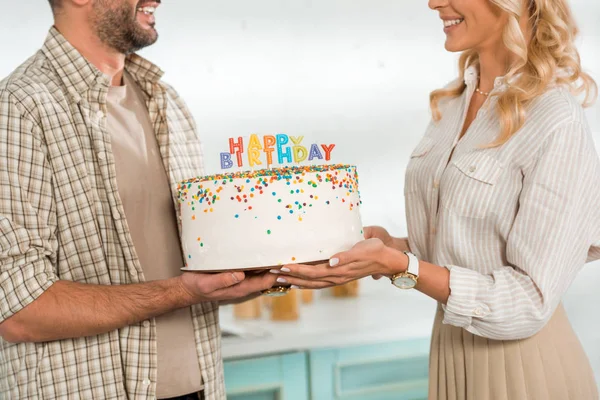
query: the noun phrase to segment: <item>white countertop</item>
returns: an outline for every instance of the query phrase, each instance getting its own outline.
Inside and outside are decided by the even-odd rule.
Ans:
[[[269,310],[264,308],[261,319],[248,320],[238,319],[233,316],[233,306],[222,307],[220,313],[222,330],[242,335],[224,337],[222,345],[223,357],[227,359],[251,357],[320,348],[354,346],[426,337],[430,337],[436,306],[435,301],[416,291],[403,291],[381,285],[377,289],[366,287],[357,298],[333,298],[323,292],[315,292],[315,298],[312,304],[300,304],[299,320],[291,322],[281,322],[271,321]]]

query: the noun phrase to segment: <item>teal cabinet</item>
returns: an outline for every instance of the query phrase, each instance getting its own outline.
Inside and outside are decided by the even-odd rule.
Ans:
[[[310,351],[309,356],[309,366],[311,381],[311,400],[385,400],[389,399],[402,400],[414,400],[427,399],[429,338],[416,340],[346,348],[336,348]]]
[[[352,347],[319,349],[281,355],[241,360],[230,360],[225,362],[225,376],[228,400],[400,400],[427,400],[428,380],[429,337],[413,340]]]
[[[225,361],[225,377],[228,400],[305,400],[309,399],[308,384],[307,353],[301,352],[253,359]]]

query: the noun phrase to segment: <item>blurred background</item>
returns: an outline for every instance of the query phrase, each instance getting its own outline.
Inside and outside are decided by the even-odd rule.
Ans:
[[[157,44],[140,52],[166,71],[164,79],[178,90],[194,113],[205,148],[207,173],[219,172],[219,153],[226,150],[228,137],[283,133],[304,137],[308,140],[337,144],[332,161],[358,165],[363,206],[361,211],[365,225],[383,225],[394,235],[406,235],[403,189],[404,172],[410,153],[429,123],[428,93],[457,77],[457,55],[444,52],[444,34],[437,14],[428,9],[426,0],[165,0],[156,14],[160,38]],[[418,364],[405,362],[401,355],[427,353],[426,341],[436,304],[419,294],[398,293],[388,283],[363,280],[357,296],[338,309],[326,293],[315,294],[314,303],[300,305],[297,321],[276,323],[263,313],[262,319],[242,321],[229,309],[223,309],[222,321],[228,334],[223,343],[231,399],[268,399],[271,393],[285,393],[287,399],[304,398],[305,391],[315,398],[384,398],[396,381],[382,378],[397,366]],[[47,0],[18,0],[5,5],[0,16],[1,78],[7,75],[41,46],[52,21]],[[600,315],[597,310],[600,299],[600,263],[587,264],[563,300],[600,383]],[[596,0],[570,0],[581,30],[578,42],[584,68],[600,82],[600,2]],[[271,385],[265,383],[262,390],[248,391],[244,382],[263,379],[248,371],[268,372],[259,368],[246,369],[261,360],[276,360],[281,367],[291,355],[307,365],[292,374],[306,376],[306,381],[291,382],[290,371],[282,367]],[[600,103],[596,104],[586,112],[597,144],[600,140]],[[365,365],[380,378],[367,378],[360,366]],[[401,389],[394,387],[390,398],[396,398]],[[327,393],[314,386],[319,382],[327,387]]]

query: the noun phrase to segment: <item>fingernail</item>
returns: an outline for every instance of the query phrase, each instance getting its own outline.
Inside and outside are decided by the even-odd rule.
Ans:
[[[277,282],[280,283],[288,283],[286,279],[280,277],[280,278],[277,279]]]
[[[271,272],[269,273],[276,274],[280,274],[280,270],[273,269],[269,271]]]
[[[280,271],[288,273],[292,271],[288,268],[284,267],[280,269]]]
[[[300,289],[300,287],[295,285],[293,285],[292,284],[291,289]]]
[[[237,277],[236,273],[232,273],[231,275],[235,282],[240,282],[239,278]]]
[[[337,258],[332,258],[331,260],[330,258],[329,264],[332,268],[333,267],[339,264],[339,259]]]

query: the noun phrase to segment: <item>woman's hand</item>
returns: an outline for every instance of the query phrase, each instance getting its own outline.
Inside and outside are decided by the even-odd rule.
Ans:
[[[381,240],[385,246],[392,247],[394,239],[388,232],[385,228],[378,226],[368,226],[363,229],[364,233],[364,238],[367,239],[375,238]]]
[[[401,271],[393,271],[398,268],[398,263],[390,262],[394,258],[396,250],[386,246],[380,238],[372,237],[356,244],[351,250],[334,255],[330,260],[329,264],[309,265],[294,264],[285,266],[280,269],[272,270],[271,273],[279,275],[278,282],[284,284],[290,284],[296,287],[308,289],[320,289],[343,284],[372,275],[392,275]]]
[[[403,252],[406,251],[410,251],[410,250],[407,238],[395,238],[391,236],[385,228],[378,226],[370,226],[364,228],[364,233],[365,239],[376,238],[380,239],[386,246],[396,249]],[[384,276],[380,274],[373,274],[373,279],[378,280]]]

